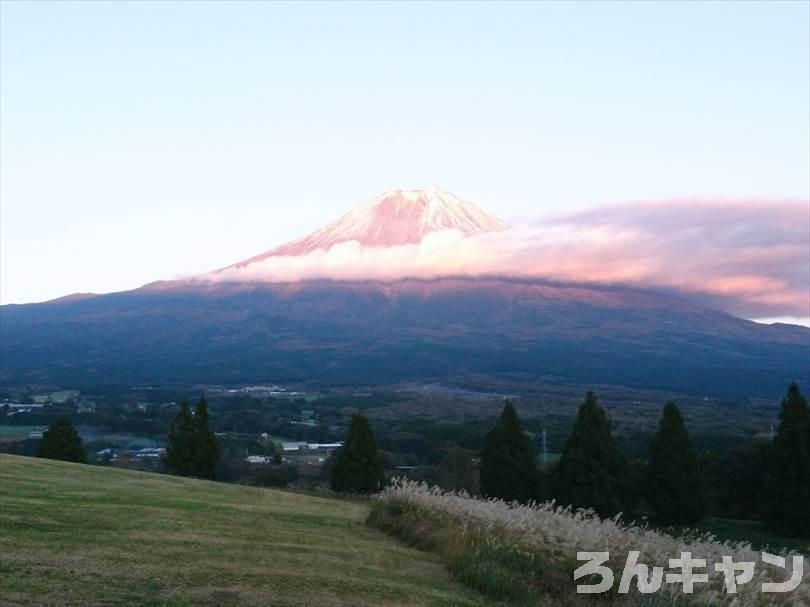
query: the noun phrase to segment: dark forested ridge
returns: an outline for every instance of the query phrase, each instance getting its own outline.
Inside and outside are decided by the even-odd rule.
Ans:
[[[335,385],[389,384],[404,381],[454,380],[507,381],[513,385],[558,381],[648,387],[711,395],[774,396],[791,380],[805,381],[810,371],[810,329],[787,325],[765,326],[691,304],[676,297],[632,288],[565,285],[522,280],[449,278],[430,281],[406,280],[395,283],[321,281],[272,285],[157,283],[134,291],[95,296],[73,297],[37,304],[3,306],[0,315],[0,380],[5,383],[38,382],[58,384],[111,383],[303,381]]]

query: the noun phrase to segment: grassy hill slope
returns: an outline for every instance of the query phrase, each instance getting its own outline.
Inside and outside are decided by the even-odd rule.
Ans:
[[[159,475],[5,455],[0,455],[0,605],[322,605],[482,605],[480,596],[451,581],[439,561],[430,554],[410,549],[363,524],[368,508],[361,503]]]

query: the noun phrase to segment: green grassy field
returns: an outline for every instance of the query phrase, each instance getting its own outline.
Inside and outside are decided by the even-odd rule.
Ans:
[[[188,605],[332,606],[337,605],[484,605],[484,599],[450,579],[437,557],[406,547],[363,523],[369,507],[363,503],[129,471],[5,455],[0,455],[0,605]]]
[[[47,403],[45,402],[62,403],[70,399],[78,398],[80,394],[79,391],[73,390],[61,390],[59,391],[32,396],[32,400],[36,403]]]
[[[772,552],[793,551],[810,556],[810,539],[790,538],[775,535],[769,531],[765,525],[758,522],[716,518],[707,518],[697,527],[702,531],[707,531],[724,541],[742,541],[751,543],[756,550],[768,550]]]
[[[21,440],[27,438],[31,431],[41,431],[47,429],[45,426],[22,426],[0,425],[0,440]]]

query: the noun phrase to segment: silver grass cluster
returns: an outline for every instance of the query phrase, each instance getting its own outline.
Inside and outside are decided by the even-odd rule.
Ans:
[[[800,587],[788,594],[762,594],[761,583],[785,581],[791,573],[760,562],[762,553],[745,542],[721,542],[711,534],[694,532],[675,537],[643,526],[629,525],[621,521],[621,514],[611,519],[601,519],[592,511],[557,506],[554,502],[522,504],[493,499],[474,498],[465,492],[448,492],[421,482],[396,479],[380,495],[378,499],[409,505],[426,512],[450,517],[464,529],[485,531],[493,542],[508,542],[517,548],[550,562],[575,562],[577,551],[607,551],[612,556],[609,563],[615,574],[617,588],[628,552],[640,550],[639,562],[668,569],[669,558],[679,558],[681,553],[689,550],[694,558],[706,559],[709,584],[696,584],[694,595],[683,595],[681,585],[664,583],[658,595],[666,594],[670,599],[683,598],[701,605],[746,606],[810,606],[810,576],[805,575]],[[714,563],[721,562],[723,556],[730,556],[737,562],[757,562],[753,581],[737,588],[737,594],[725,593],[723,575],[713,569]]]

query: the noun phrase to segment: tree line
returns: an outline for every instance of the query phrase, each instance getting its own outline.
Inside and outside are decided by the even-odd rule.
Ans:
[[[507,400],[496,424],[486,436],[479,470],[481,495],[519,502],[556,500],[558,504],[593,510],[603,518],[631,512],[640,497],[646,500],[656,523],[667,526],[696,524],[707,511],[707,493],[698,454],[689,436],[683,417],[675,402],[668,402],[663,409],[658,429],[650,445],[647,463],[641,475],[635,474],[612,434],[611,422],[593,392],[588,392],[577,413],[576,421],[557,465],[549,472],[538,467],[530,438],[523,430],[515,406]],[[782,402],[779,428],[772,442],[763,452],[764,482],[760,509],[762,518],[778,533],[810,537],[810,409],[796,382],[791,384]],[[170,427],[165,463],[170,473],[207,479],[216,479],[220,460],[219,442],[209,427],[208,404],[203,396],[193,409],[184,400]],[[344,444],[331,465],[330,488],[338,493],[371,494],[385,486],[385,471],[369,420],[362,414],[353,414]],[[78,434],[66,417],[56,419],[39,443],[37,456],[85,463],[87,459]]]
[[[707,489],[699,456],[690,438],[682,415],[676,403],[671,401],[664,406],[657,431],[650,445],[647,462],[640,474],[633,470],[613,436],[610,420],[593,392],[588,392],[578,411],[573,430],[565,445],[558,465],[549,472],[538,467],[530,438],[523,430],[515,406],[507,400],[495,427],[487,434],[479,470],[481,495],[519,502],[556,500],[557,504],[592,510],[604,518],[633,512],[640,498],[646,501],[656,523],[663,526],[694,525],[705,516],[707,509]],[[792,382],[782,402],[779,429],[764,457],[765,476],[761,515],[774,531],[787,535],[810,537],[810,409],[797,384]],[[345,446],[339,453],[332,475],[331,487],[334,491],[349,493],[373,493],[384,486],[385,476],[368,419],[357,413],[352,420]]]
[[[593,510],[604,518],[631,512],[640,496],[644,498],[652,511],[655,522],[663,526],[690,525],[700,521],[707,511],[707,493],[697,452],[690,438],[680,411],[673,401],[664,406],[657,432],[650,445],[647,463],[639,481],[612,435],[610,419],[590,391],[579,409],[573,430],[565,445],[559,463],[549,475],[537,467],[528,436],[524,433],[514,406],[507,402],[495,427],[488,435],[482,454],[480,473],[481,491],[484,496],[519,502],[555,500],[558,504]],[[778,432],[764,455],[765,479],[760,511],[763,519],[778,534],[810,537],[810,409],[797,384],[791,383],[782,402]]]
[[[220,460],[220,449],[216,437],[209,427],[208,403],[203,396],[192,410],[188,401],[183,401],[170,426],[165,461],[167,470],[174,474],[212,480],[217,478]],[[80,463],[87,463],[87,456],[80,436],[67,417],[61,416],[50,425],[37,446],[37,457]]]

